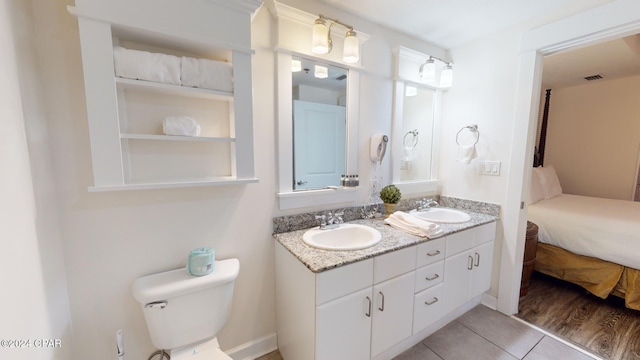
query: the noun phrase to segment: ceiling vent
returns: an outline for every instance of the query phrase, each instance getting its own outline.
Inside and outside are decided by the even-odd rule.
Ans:
[[[604,78],[600,75],[598,74],[594,75],[584,77],[585,80],[590,81],[598,80]]]

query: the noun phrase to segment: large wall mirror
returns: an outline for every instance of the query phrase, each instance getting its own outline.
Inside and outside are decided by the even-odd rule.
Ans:
[[[292,78],[293,168],[293,190],[297,191],[341,186],[341,178],[346,172],[347,112],[347,98],[348,70],[317,61],[293,56],[292,61],[292,67],[291,74]]]
[[[277,52],[278,100],[278,151],[279,183],[278,196],[281,209],[286,209],[317,205],[349,203],[357,200],[358,192],[356,188],[340,188],[340,179],[342,174],[357,174],[358,148],[357,144],[358,114],[359,103],[358,94],[359,74],[357,70],[330,61],[284,52]]]

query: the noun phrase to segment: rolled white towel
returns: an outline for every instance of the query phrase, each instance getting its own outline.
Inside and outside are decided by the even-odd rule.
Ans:
[[[182,85],[186,86],[202,88],[222,91],[233,92],[233,69],[231,64],[224,62],[216,61],[205,59],[198,59],[187,57],[182,57],[181,71]]]
[[[460,145],[458,148],[457,162],[467,164],[471,162],[471,160],[477,157],[476,148],[475,149],[475,144],[471,145]]]
[[[384,220],[385,223],[393,227],[397,228],[410,234],[422,237],[435,238],[443,235],[444,233],[439,225],[417,218],[405,212],[397,211]]]
[[[163,122],[163,133],[167,135],[171,135],[188,136],[195,137],[199,136],[201,132],[201,128],[199,124],[193,118],[186,116],[177,116],[173,117],[166,117]]]
[[[137,50],[128,49],[118,46],[114,46],[114,67],[116,76],[125,78],[157,82],[177,85],[181,84],[180,76],[181,64],[181,59],[176,56]]]

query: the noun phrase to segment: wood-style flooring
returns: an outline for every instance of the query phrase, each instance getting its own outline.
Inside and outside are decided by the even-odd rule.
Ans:
[[[517,317],[587,349],[591,352],[605,359],[620,360],[640,360],[640,311],[624,308],[624,301],[614,296],[604,300],[592,295],[580,287],[539,273],[534,272],[530,282],[528,294],[520,298],[519,311]]]

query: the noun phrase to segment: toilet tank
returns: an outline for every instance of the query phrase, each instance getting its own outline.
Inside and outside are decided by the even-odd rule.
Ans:
[[[226,323],[229,316],[233,294],[234,282],[239,272],[239,259],[216,260],[213,273],[203,276],[192,276],[183,268],[142,277],[135,280],[133,286],[133,294],[136,300],[141,304],[152,342],[157,348],[169,350],[188,345],[214,336]]]

